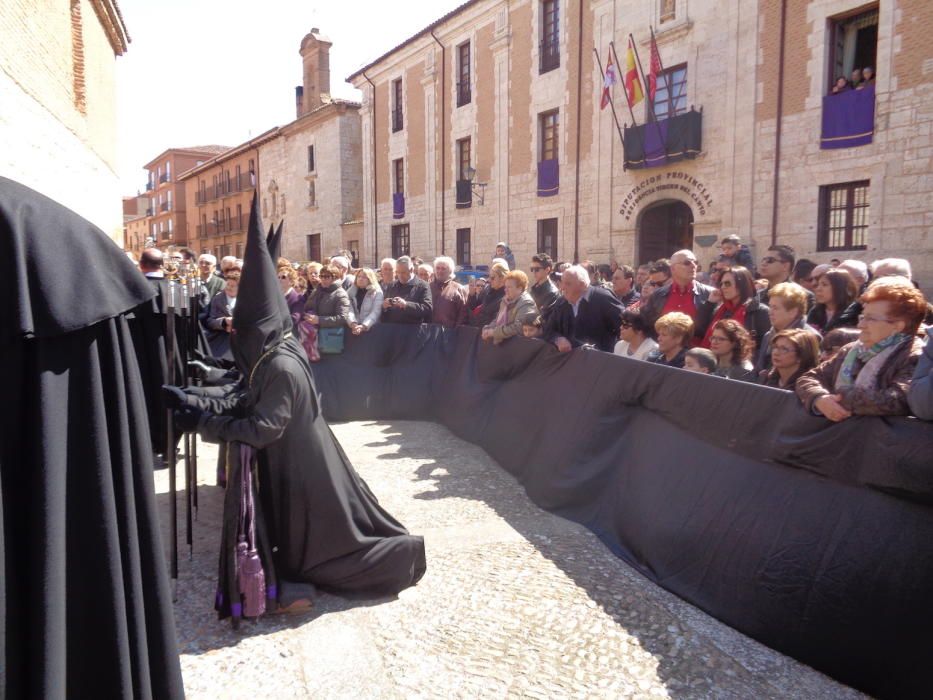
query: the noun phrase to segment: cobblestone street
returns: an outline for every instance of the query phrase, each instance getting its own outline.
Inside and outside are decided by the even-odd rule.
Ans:
[[[200,513],[194,528],[194,559],[188,559],[182,506],[179,502],[180,573],[176,617],[185,687],[190,698],[423,698],[580,697],[853,698],[858,693],[737,633],[641,577],[613,555],[589,530],[534,507],[518,484],[480,449],[458,439],[438,424],[401,422],[354,422],[332,426],[352,461],[385,507],[414,533],[426,538],[428,571],[419,585],[396,598],[359,602],[322,594],[313,611],[303,616],[266,618],[233,631],[228,622],[218,622],[212,609],[222,492],[214,483],[214,445],[200,444]],[[168,523],[167,471],[156,473],[156,486],[167,542]]]

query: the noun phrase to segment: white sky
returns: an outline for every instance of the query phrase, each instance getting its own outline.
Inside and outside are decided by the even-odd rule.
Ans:
[[[337,97],[359,100],[361,94],[343,79],[459,5],[463,0],[393,3],[382,0],[118,0],[131,40],[127,54],[117,59],[118,155],[119,176],[126,196],[145,188],[143,165],[167,148],[212,144],[234,146],[273,127],[295,119],[294,87],[302,83],[302,65],[298,52],[301,39],[315,26],[331,41],[331,93]]]

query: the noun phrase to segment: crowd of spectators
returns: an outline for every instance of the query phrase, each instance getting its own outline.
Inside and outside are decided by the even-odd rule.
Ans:
[[[678,250],[669,257],[638,266],[556,262],[543,252],[532,256],[527,273],[516,269],[512,250],[500,242],[489,267],[471,271],[461,284],[454,261],[444,255],[429,262],[407,256],[383,259],[378,270],[351,267],[352,256],[345,250],[322,262],[297,264],[283,258],[278,261],[279,282],[297,328],[306,334],[327,327],[360,336],[379,323],[413,324],[432,323],[451,328],[463,325],[476,327],[483,341],[498,345],[517,335],[552,344],[560,353],[586,347],[633,359],[796,392],[806,409],[836,422],[854,415],[914,415],[933,421],[933,360],[931,307],[915,284],[907,259],[881,259],[869,265],[859,260],[798,261],[791,246],[772,244],[757,262],[736,235],[721,240],[721,255],[702,273],[693,250]],[[203,254],[198,261],[205,295],[203,320],[214,355],[229,358],[229,335],[242,262],[232,258],[217,259]]]

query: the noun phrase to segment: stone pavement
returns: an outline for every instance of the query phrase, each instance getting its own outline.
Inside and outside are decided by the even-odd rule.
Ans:
[[[184,684],[190,698],[611,698],[634,697],[713,698],[855,698],[856,692],[741,635],[644,579],[609,552],[589,530],[534,507],[518,484],[479,448],[456,438],[438,424],[399,421],[350,423],[332,426],[351,459],[388,511],[426,540],[428,572],[419,585],[396,598],[358,602],[323,594],[305,616],[265,618],[233,632],[228,622],[218,622],[212,609],[222,493],[213,480],[215,445],[201,444],[199,516],[194,528],[194,559],[188,559],[183,512],[179,503],[180,571],[176,616]],[[167,542],[168,500],[167,471],[156,473],[156,485]]]

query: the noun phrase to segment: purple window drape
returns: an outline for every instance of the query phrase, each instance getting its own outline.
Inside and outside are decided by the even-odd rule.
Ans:
[[[823,98],[821,149],[834,149],[854,147],[871,143],[873,139],[875,100],[875,85],[871,84],[866,87],[828,95]]]
[[[404,193],[398,192],[393,194],[393,219],[400,219],[405,217],[405,200]]]
[[[559,168],[557,159],[549,159],[538,162],[538,189],[537,193],[538,197],[548,197],[557,195],[559,191]]]

